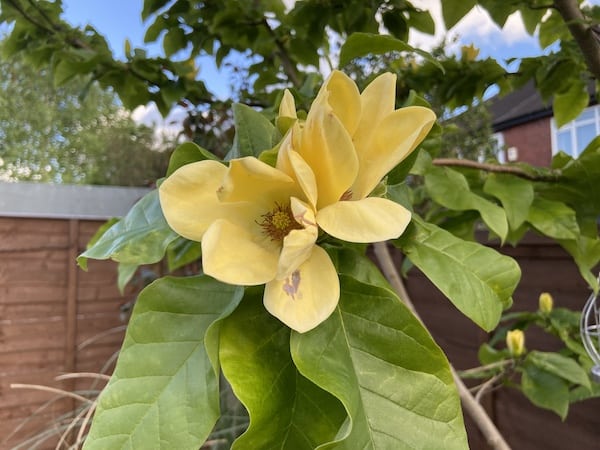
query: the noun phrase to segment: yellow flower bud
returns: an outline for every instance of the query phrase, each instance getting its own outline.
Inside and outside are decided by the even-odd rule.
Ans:
[[[525,349],[524,342],[525,344],[525,337],[523,331],[518,329],[514,329],[516,330],[509,331],[506,336],[506,344],[510,353],[514,357],[519,357],[524,353]]]
[[[545,292],[539,295],[539,309],[541,313],[547,314],[551,312],[553,308],[553,298],[550,293]]]

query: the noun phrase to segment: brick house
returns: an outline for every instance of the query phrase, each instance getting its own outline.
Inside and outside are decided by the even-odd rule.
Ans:
[[[600,134],[600,105],[597,105],[594,97],[587,108],[573,121],[560,128],[556,127],[552,112],[551,103],[544,103],[539,93],[535,88],[533,82],[529,82],[522,88],[503,97],[496,97],[490,100],[489,106],[492,119],[492,124],[495,136],[501,148],[499,156],[499,161],[524,162],[539,166],[549,166],[554,155],[560,150],[576,158],[592,139]]]

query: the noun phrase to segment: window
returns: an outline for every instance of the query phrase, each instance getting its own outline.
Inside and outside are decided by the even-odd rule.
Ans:
[[[552,152],[555,154],[562,151],[576,158],[594,138],[600,134],[600,105],[596,105],[585,109],[574,121],[568,123],[560,128],[557,128],[553,118],[551,124],[552,130]]]

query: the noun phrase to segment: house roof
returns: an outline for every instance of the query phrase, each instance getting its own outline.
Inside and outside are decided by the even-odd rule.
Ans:
[[[504,96],[496,96],[489,100],[489,109],[492,116],[492,125],[495,132],[501,131],[519,124],[527,122],[544,117],[552,116],[552,112],[551,103],[544,103],[532,80],[531,80],[521,88]]]
[[[529,80],[523,87],[504,96],[498,96],[493,97],[488,101],[488,105],[492,118],[492,126],[494,131],[498,132],[511,127],[545,117],[549,117],[553,115],[551,100],[544,102],[539,92],[536,88],[533,80]],[[588,92],[590,96],[590,105],[597,103],[594,81],[588,82]]]

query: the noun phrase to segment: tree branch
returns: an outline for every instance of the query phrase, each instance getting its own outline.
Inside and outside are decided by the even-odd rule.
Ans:
[[[597,80],[600,80],[600,43],[591,26],[587,24],[587,19],[583,14],[576,0],[554,0],[554,5],[568,27],[571,34],[580,48],[584,57],[587,66],[589,70]]]
[[[456,372],[450,364],[450,368],[462,402],[464,409],[474,421],[484,436],[488,444],[495,450],[510,450],[510,448],[484,409],[475,399]],[[381,267],[382,272],[393,288],[406,305],[421,322],[423,322],[417,313],[393,261],[387,246],[385,242],[374,243],[374,249],[376,257]]]
[[[433,164],[439,166],[454,166],[482,170],[487,172],[502,173],[510,174],[522,178],[532,181],[536,181],[555,182],[559,180],[560,176],[560,171],[553,171],[549,174],[535,174],[516,166],[511,166],[496,164],[482,163],[475,161],[463,159],[445,158],[437,158],[433,160]]]
[[[273,38],[278,50],[276,53],[281,60],[284,71],[292,83],[295,87],[300,88],[302,84],[298,75],[296,66],[295,65],[289,56],[288,52],[280,38],[276,35],[274,31],[269,24],[266,18],[263,17],[262,24]]]

